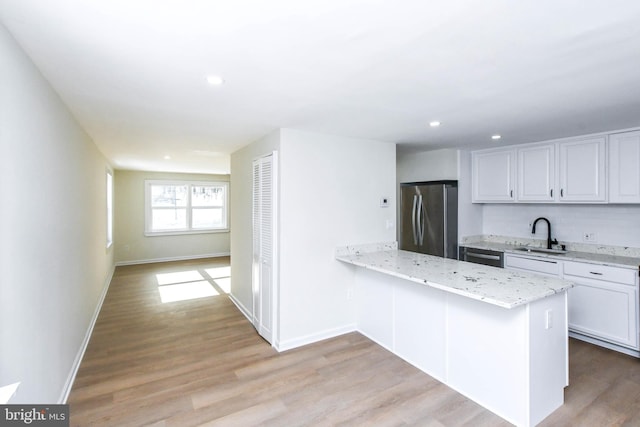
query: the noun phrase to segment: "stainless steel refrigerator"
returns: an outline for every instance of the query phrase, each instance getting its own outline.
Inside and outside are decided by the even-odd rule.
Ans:
[[[401,184],[400,217],[400,249],[448,258],[457,259],[458,223],[458,194],[457,181],[436,181],[432,182],[408,183]]]

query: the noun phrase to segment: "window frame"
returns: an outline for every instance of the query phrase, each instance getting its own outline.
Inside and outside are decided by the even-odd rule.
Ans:
[[[113,234],[114,226],[114,174],[111,169],[107,169],[106,172],[106,218],[106,249],[108,249],[113,245],[114,241],[114,232]]]
[[[159,236],[182,235],[197,234],[220,233],[229,232],[229,182],[225,181],[194,181],[172,180],[145,180],[145,236]],[[152,217],[153,209],[151,197],[152,193],[151,188],[155,185],[178,186],[187,186],[187,200],[184,208],[186,211],[186,228],[166,230],[152,230]],[[193,206],[192,201],[192,188],[195,186],[224,187],[224,195],[223,206],[221,207],[224,224],[220,227],[206,228],[192,228],[192,210],[204,208],[201,206]]]

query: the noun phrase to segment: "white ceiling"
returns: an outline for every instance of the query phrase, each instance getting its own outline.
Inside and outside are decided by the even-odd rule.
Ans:
[[[280,127],[396,142],[407,151],[451,147],[487,147],[494,132],[504,136],[498,144],[514,144],[640,126],[640,1],[544,0],[427,1],[417,0],[0,0],[0,20],[37,65],[105,155],[119,168],[193,172],[228,173],[230,153]],[[222,75],[226,84],[214,88],[205,81],[208,74]],[[443,126],[435,129],[428,126],[430,120],[440,120]]]

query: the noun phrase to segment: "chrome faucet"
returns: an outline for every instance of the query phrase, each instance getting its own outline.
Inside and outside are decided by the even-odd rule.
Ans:
[[[547,249],[552,249],[552,244],[558,244],[558,243],[557,239],[551,239],[551,225],[549,220],[543,217],[539,217],[533,222],[532,229],[532,234],[536,234],[536,225],[538,221],[542,220],[546,222],[547,224],[548,231],[547,240]]]

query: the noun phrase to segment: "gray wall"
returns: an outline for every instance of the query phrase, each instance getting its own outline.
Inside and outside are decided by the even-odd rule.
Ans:
[[[46,81],[4,28],[0,24],[0,139],[2,150],[0,170],[0,193],[3,197],[0,218],[0,386],[20,381],[18,392],[11,403],[55,403],[64,399],[96,309],[113,269],[113,250],[106,247],[106,172],[110,165]]]
[[[115,222],[114,226],[115,260],[118,265],[146,262],[228,255],[230,251],[229,245],[229,232],[163,236],[145,236],[145,180],[208,181],[229,181],[229,175],[189,174],[115,170]]]

